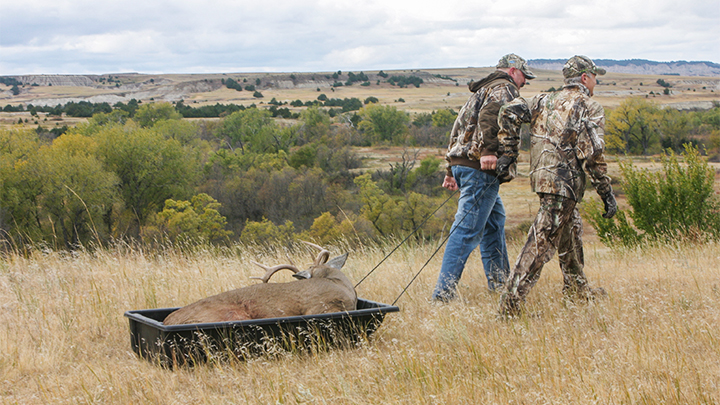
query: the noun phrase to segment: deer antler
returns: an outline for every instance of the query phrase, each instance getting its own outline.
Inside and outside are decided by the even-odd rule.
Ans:
[[[322,247],[313,243],[305,241],[301,241],[304,243],[308,245],[309,246],[319,249],[320,251],[315,259],[313,265],[317,266],[317,265],[325,263],[329,258],[330,252]]]
[[[263,283],[267,283],[272,275],[276,272],[282,269],[288,269],[293,271],[293,273],[298,273],[299,271],[296,266],[289,264],[283,264],[272,267],[266,266],[256,262],[251,262],[265,269],[267,273],[261,277],[249,277],[252,279],[258,279],[263,281]]]

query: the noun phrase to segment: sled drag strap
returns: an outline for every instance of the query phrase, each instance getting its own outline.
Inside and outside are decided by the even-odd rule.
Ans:
[[[429,263],[433,259],[440,249],[447,241],[456,229],[458,227],[452,227],[450,231],[430,257],[410,281],[407,285],[402,291],[392,304],[394,306],[397,302],[407,290],[410,286]],[[485,189],[475,201],[471,210],[467,210],[459,222],[460,224],[465,218],[477,205],[489,188],[495,184],[498,180],[496,177]]]

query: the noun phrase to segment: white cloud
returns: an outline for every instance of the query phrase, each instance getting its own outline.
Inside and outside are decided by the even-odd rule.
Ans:
[[[490,66],[504,53],[515,52],[526,58],[563,58],[582,53],[594,58],[622,59],[639,58],[658,60],[706,60],[720,62],[720,10],[716,1],[690,0],[679,4],[673,0],[590,0],[577,4],[556,0],[514,1],[481,0],[473,2],[450,0],[440,3],[403,0],[372,0],[363,2],[343,0],[210,1],[185,0],[165,1],[112,0],[98,3],[87,0],[37,0],[27,4],[6,1],[0,4],[0,74],[47,73],[99,73],[125,71],[152,72],[183,72],[361,70],[403,68]]]

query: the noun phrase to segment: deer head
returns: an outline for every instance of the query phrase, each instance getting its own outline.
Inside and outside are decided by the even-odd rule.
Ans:
[[[310,271],[327,262],[329,257],[330,252],[322,247],[311,242],[301,241],[309,246],[316,248],[320,250],[309,270],[300,271],[291,261],[291,264],[283,264],[271,267],[256,262],[252,262],[266,270],[266,274],[261,277],[250,277],[253,279],[257,279],[261,280],[266,284],[272,276],[279,270],[286,269],[293,271],[293,277],[300,279],[305,279],[313,277]],[[337,263],[332,264],[328,263],[326,264],[339,270],[344,264],[347,254],[345,254],[341,264],[337,267]],[[337,260],[339,257],[333,259],[333,261]]]

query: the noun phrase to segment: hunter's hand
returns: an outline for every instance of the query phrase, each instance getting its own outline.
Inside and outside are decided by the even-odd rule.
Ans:
[[[496,169],[497,161],[497,157],[494,155],[485,155],[480,158],[480,166],[481,170],[494,170]]]
[[[454,177],[447,175],[446,175],[443,182],[442,186],[445,188],[449,190],[454,191],[458,190],[458,186]]]

